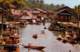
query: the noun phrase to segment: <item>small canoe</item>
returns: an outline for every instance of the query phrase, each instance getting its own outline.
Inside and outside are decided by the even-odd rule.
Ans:
[[[27,45],[23,45],[24,48],[29,48],[34,49],[41,50],[45,48],[44,46],[39,46]]]

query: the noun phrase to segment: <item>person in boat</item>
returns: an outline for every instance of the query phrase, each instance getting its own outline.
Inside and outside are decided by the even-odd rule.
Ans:
[[[44,29],[47,29],[45,26]]]
[[[35,39],[37,39],[38,38],[37,34],[34,34],[32,37]]]

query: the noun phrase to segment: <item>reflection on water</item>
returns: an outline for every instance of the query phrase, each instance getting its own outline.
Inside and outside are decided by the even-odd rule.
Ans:
[[[46,29],[44,30],[44,26],[42,24],[40,25],[28,25],[22,30],[20,31],[22,31],[21,35],[22,33],[21,39],[21,43],[25,44],[26,46],[28,43],[32,43],[34,45],[39,45],[47,47],[43,50],[46,52],[69,52],[70,49],[72,52],[80,52],[80,48],[73,48],[73,46],[69,44],[64,44],[61,42],[57,41],[55,36],[54,36],[52,32],[51,32]],[[28,52],[28,49],[26,49],[21,46],[20,45],[21,49],[21,52]],[[33,34],[37,34],[38,38],[36,39],[32,38]],[[42,52],[37,50],[32,50],[31,48],[30,52]],[[48,28],[50,24],[51,23],[46,23],[46,27]],[[43,29],[45,32],[45,34],[42,34],[41,32]]]

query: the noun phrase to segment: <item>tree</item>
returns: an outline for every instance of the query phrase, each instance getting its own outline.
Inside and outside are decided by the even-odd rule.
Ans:
[[[76,13],[80,14],[80,5],[76,6],[75,7],[74,9]]]
[[[13,17],[11,15],[11,11],[9,10],[13,7],[11,6],[15,6],[17,10],[18,9],[22,9],[23,8],[25,4],[25,0],[0,0],[0,7],[3,9],[3,13],[2,13],[5,19],[6,17],[6,20],[10,20],[9,21],[13,19]]]

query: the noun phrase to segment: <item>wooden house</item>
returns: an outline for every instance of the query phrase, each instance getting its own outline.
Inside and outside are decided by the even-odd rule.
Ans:
[[[57,14],[56,12],[57,16],[55,18],[56,20],[64,22],[73,22],[77,21],[77,15],[72,8],[70,8],[66,6],[67,7],[63,7],[57,10]]]

